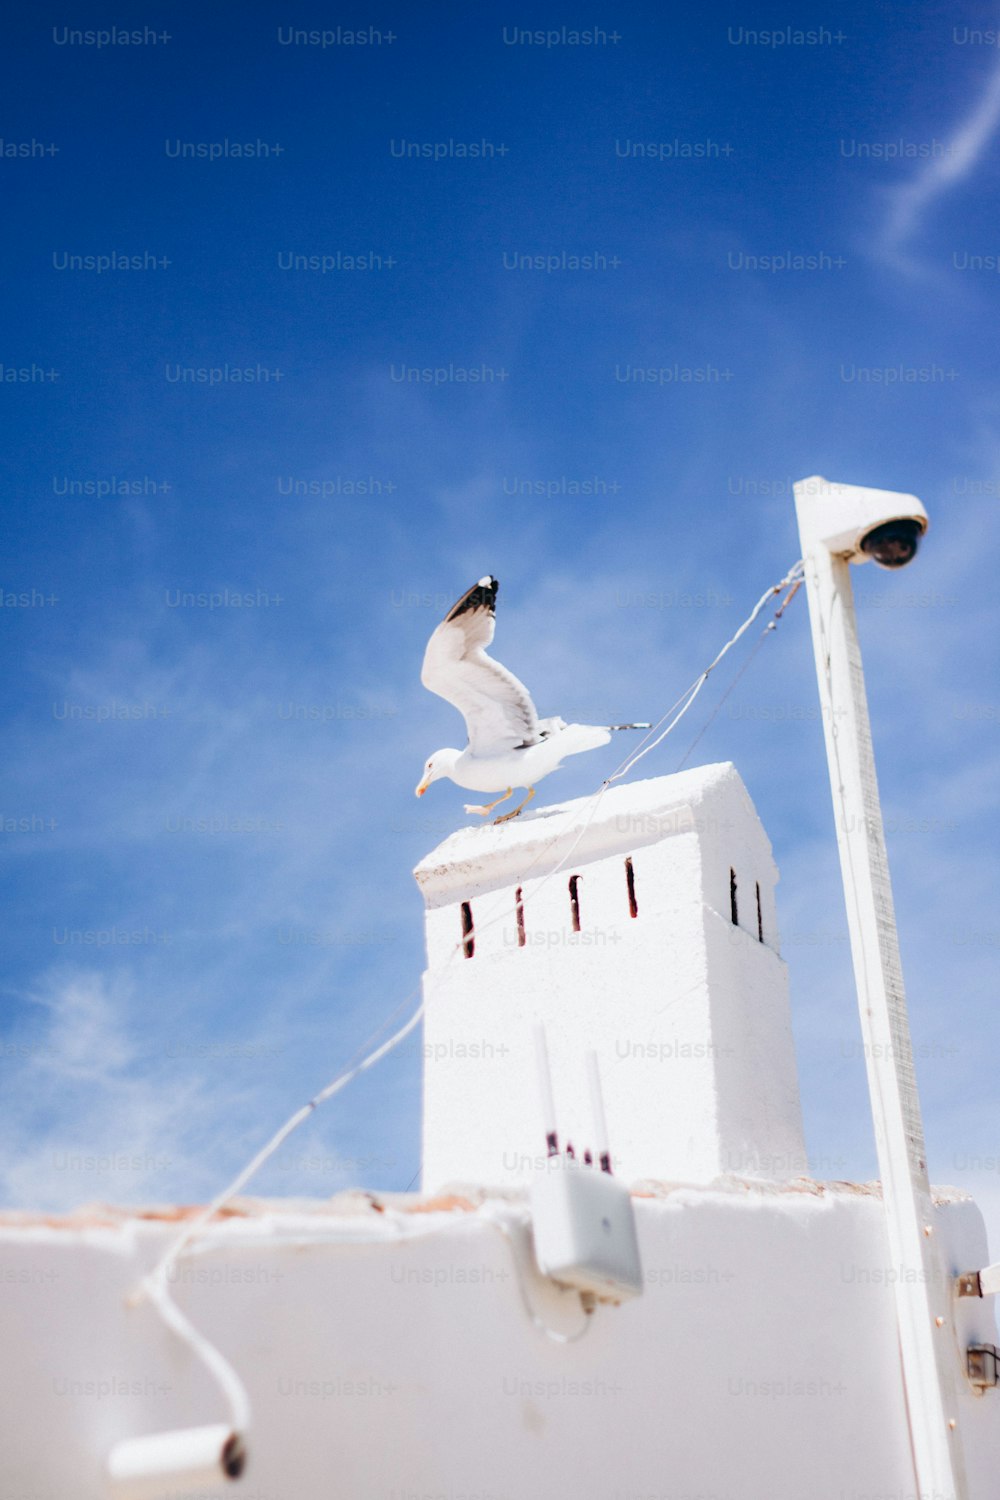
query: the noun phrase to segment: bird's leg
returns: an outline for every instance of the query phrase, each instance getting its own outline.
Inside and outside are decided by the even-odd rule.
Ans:
[[[494,820],[494,824],[498,824],[516,817],[534,796],[535,792],[535,788],[529,788],[526,796],[518,807]]]
[[[484,817],[488,816],[495,808],[498,805],[513,795],[513,787],[508,787],[507,791],[502,795],[489,804],[483,806],[471,805],[464,805],[464,811],[468,814],[478,814]]]

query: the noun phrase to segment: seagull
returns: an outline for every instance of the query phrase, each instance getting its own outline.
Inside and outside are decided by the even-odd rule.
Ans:
[[[437,751],[428,759],[415,793],[422,797],[431,783],[446,776],[465,789],[482,793],[503,792],[486,805],[465,805],[465,812],[486,817],[511,796],[516,786],[528,790],[519,806],[495,819],[497,824],[516,817],[535,794],[536,783],[559,767],[563,758],[606,744],[615,730],[651,728],[648,723],[601,726],[567,724],[560,717],[540,718],[528,690],[515,675],[486,652],[495,632],[495,609],[499,583],[495,577],[482,577],[462,597],[432,633],[426,649],[421,674],[422,685],[455,706],[465,719],[469,742],[464,752],[450,746]]]

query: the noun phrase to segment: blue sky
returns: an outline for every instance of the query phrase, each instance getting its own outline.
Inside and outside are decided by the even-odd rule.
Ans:
[[[525,17],[493,4],[361,10],[162,6],[128,16],[145,41],[98,46],[71,33],[123,25],[121,14],[87,8],[9,18],[4,42],[4,417],[4,701],[3,1199],[21,1206],[204,1198],[415,991],[423,963],[422,915],[411,867],[463,819],[460,790],[442,783],[418,804],[412,791],[427,753],[461,737],[457,717],[418,684],[423,644],[444,608],[485,571],[502,582],[497,654],[529,682],[541,710],[589,722],[658,717],[798,554],[790,482],[809,474],[919,493],[933,525],[916,565],[897,577],[866,566],[856,584],[933,1178],[971,1188],[1000,1228],[997,1044],[997,598],[992,540],[1000,488],[996,346],[1000,97],[999,17],[985,7],[917,5],[902,18],[868,6],[720,8],[686,16],[635,3],[595,17],[548,5]],[[774,843],[807,1131],[815,1176],[867,1179],[875,1165],[805,607],[801,599],[712,719],[693,760],[735,760]],[[267,1193],[324,1194],[353,1183],[403,1189],[419,1171],[420,1043],[416,1036],[292,1139],[255,1185]],[[674,771],[731,678],[722,675],[643,773]],[[611,749],[570,764],[541,791],[546,801],[590,792],[615,763]],[[288,28],[371,30],[366,45],[288,43]],[[552,46],[517,40],[524,26],[553,30]],[[602,31],[591,46],[561,40],[578,25]]]

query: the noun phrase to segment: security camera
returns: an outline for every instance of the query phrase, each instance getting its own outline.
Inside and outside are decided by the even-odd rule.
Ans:
[[[796,482],[794,487],[800,532],[804,548],[825,546],[833,555],[857,564],[872,560],[882,567],[893,569],[904,566],[913,560],[921,537],[928,527],[928,517],[922,503],[913,495],[864,487],[832,483],[818,476]]]
[[[916,518],[904,517],[880,525],[866,535],[860,543],[862,550],[881,566],[889,570],[905,566],[915,557],[924,528]]]

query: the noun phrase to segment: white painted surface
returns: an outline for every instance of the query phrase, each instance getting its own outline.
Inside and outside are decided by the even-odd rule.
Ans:
[[[591,797],[547,808],[510,824],[462,829],[429,855],[414,872],[427,902],[423,1181],[430,1190],[452,1183],[507,1185],[527,1182],[544,1154],[544,1128],[533,1057],[533,1024],[546,1026],[561,1144],[593,1147],[585,1058],[589,1048],[599,1055],[615,1171],[631,1182],[645,1178],[706,1182],[727,1171],[782,1179],[806,1171],[785,966],[779,955],[774,893],[777,876],[769,842],[736,769],[725,763],[610,789],[595,808]],[[461,952],[463,901],[470,906],[474,927],[474,956]],[[630,915],[625,859],[632,863],[637,915]],[[580,931],[573,932],[570,880],[576,876]],[[731,920],[730,869],[736,870],[738,926]],[[523,903],[524,946],[518,944],[517,890]],[[760,891],[763,942],[758,940],[757,887]]]
[[[830,1500],[915,1495],[902,1391],[889,1255],[879,1201],[861,1188],[733,1182],[667,1190],[636,1202],[645,1294],[620,1308],[599,1309],[584,1340],[560,1347],[539,1334],[524,1311],[509,1244],[495,1222],[522,1223],[523,1203],[486,1200],[473,1212],[412,1213],[416,1199],[388,1200],[379,1213],[359,1194],[326,1203],[247,1205],[252,1216],[216,1225],[182,1264],[173,1288],[179,1305],[233,1362],[249,1387],[253,1413],[247,1473],[241,1483],[201,1494],[243,1500],[459,1500],[605,1500],[697,1496],[726,1500]],[[125,1296],[177,1227],[122,1213],[101,1226],[1,1222],[0,1492],[6,1500],[103,1500],[105,1458],[115,1442],[220,1420],[220,1396],[148,1305],[128,1309]],[[993,1500],[1000,1457],[1000,1391],[978,1397],[961,1381],[955,1411],[974,1500]],[[987,1263],[985,1238],[975,1205],[955,1200],[935,1210],[936,1241],[944,1272]],[[967,1299],[940,1332],[958,1366],[969,1340],[997,1341],[992,1303]],[[529,1270],[523,1290],[553,1327],[574,1331],[582,1317],[572,1295],[553,1292]]]

